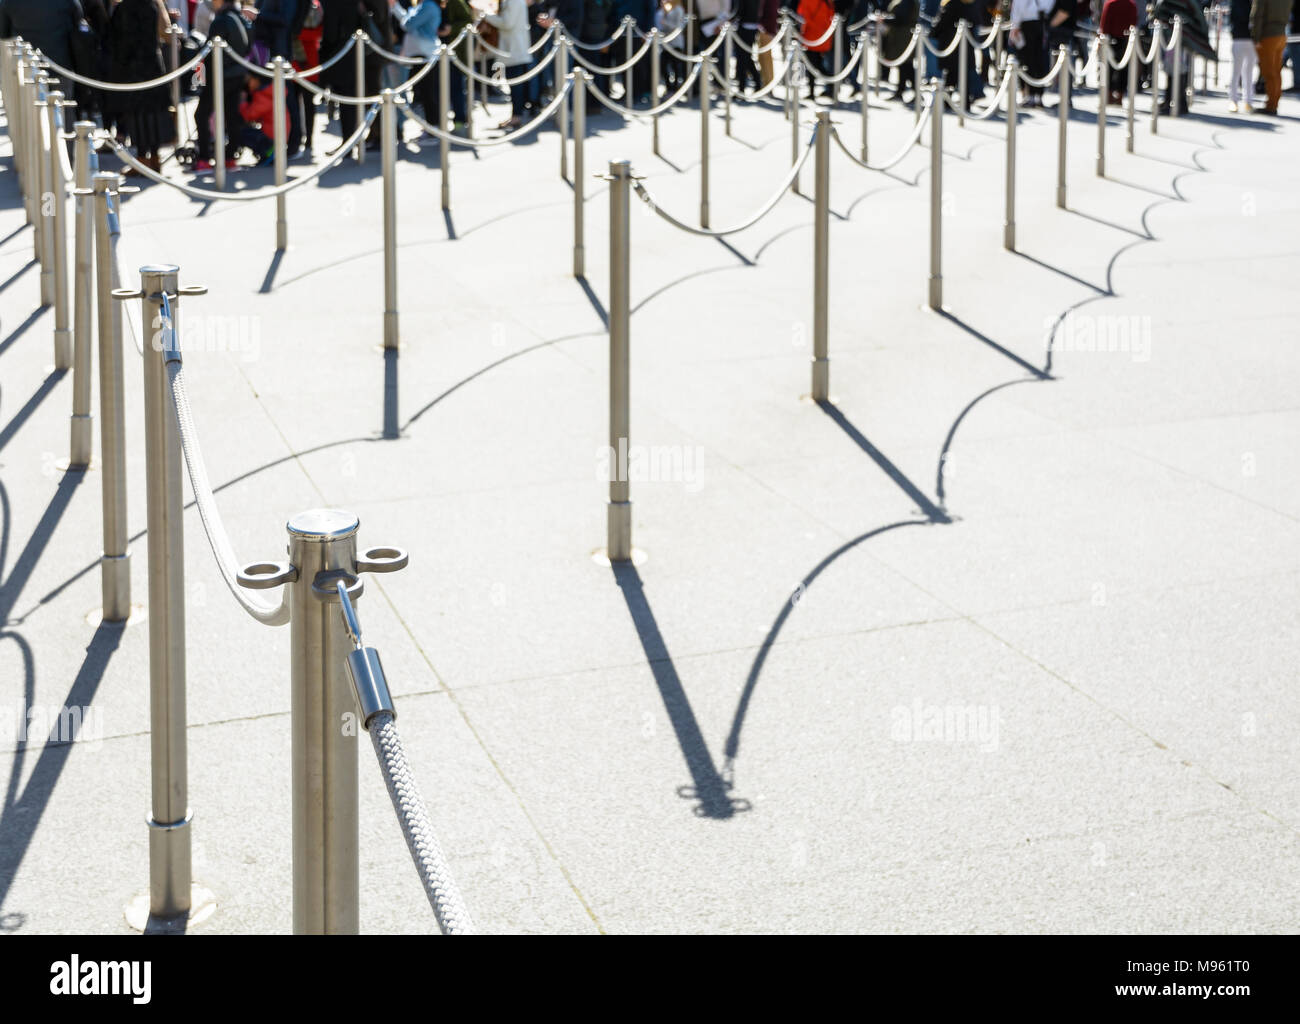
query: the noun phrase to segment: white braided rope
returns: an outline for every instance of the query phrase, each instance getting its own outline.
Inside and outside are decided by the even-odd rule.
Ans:
[[[465,935],[474,933],[474,925],[457,887],[428,815],[427,809],[408,764],[391,711],[380,711],[371,718],[368,729],[384,780],[413,860],[429,901],[443,934]]]
[[[200,449],[186,390],[182,363],[178,358],[166,362],[170,399],[185,464],[206,537],[222,578],[239,605],[254,619],[266,625],[279,626],[289,622],[288,588],[284,588],[281,605],[267,604],[237,583],[239,565],[215,502]],[[174,334],[174,326],[168,322],[161,325]]]

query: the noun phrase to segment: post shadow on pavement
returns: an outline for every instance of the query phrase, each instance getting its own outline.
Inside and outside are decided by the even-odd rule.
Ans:
[[[38,261],[33,257],[2,283],[0,283],[0,294],[6,290],[21,277],[34,267],[38,266]]]
[[[694,811],[697,816],[718,819],[727,819],[752,807],[748,800],[730,797],[731,784],[719,774],[646,597],[639,573],[632,564],[614,563],[613,571],[637,633],[694,785],[678,787],[678,796],[699,801]]]
[[[593,308],[604,326],[608,328],[608,314],[603,304],[595,293],[585,275],[579,275],[576,279]]]
[[[759,647],[747,675],[724,747],[724,764],[729,777],[733,771],[745,718],[767,658],[779,635],[799,601],[799,595],[806,591],[827,568],[843,555],[873,538],[902,527],[914,525],[928,525],[939,521],[930,519],[906,519],[875,528],[845,542],[820,561],[800,582],[786,600]]]
[[[398,407],[398,385],[399,349],[387,347],[384,351],[384,392],[382,438],[393,439],[400,437],[401,430],[399,424]]]
[[[1041,368],[1029,362],[978,330],[947,309],[942,309],[938,314],[966,333],[980,341],[1023,368],[1032,375],[1041,379],[1051,379],[1051,375]]]
[[[14,752],[8,783],[0,811],[0,908],[6,898],[72,750],[83,722],[81,716],[69,716],[65,719],[74,730],[74,735],[45,737],[43,742],[28,740],[18,745]],[[122,624],[100,624],[86,649],[86,656],[62,704],[63,709],[90,708],[108,665],[120,644],[123,631]],[[18,633],[0,631],[0,641],[10,639],[19,645],[24,661],[24,714],[34,701],[35,665],[30,647]],[[27,752],[40,742],[40,753],[21,791],[18,786]]]
[[[0,246],[2,246],[26,231],[30,225],[24,223],[14,229],[0,241]],[[18,204],[14,203],[6,203],[3,208],[5,209],[12,208],[16,208]]]
[[[55,370],[50,373],[23,406],[0,431],[0,452],[4,449],[13,437],[55,387],[67,374],[68,370]],[[3,395],[3,390],[0,390],[0,399]]]
[[[945,511],[936,505],[891,461],[863,435],[838,407],[826,400],[817,400],[816,405],[889,476],[918,507],[927,520],[934,523],[947,523],[951,521]]]
[[[25,546],[0,584],[0,625],[8,623],[12,610],[69,505],[76,489],[84,477],[84,471],[74,471],[63,474],[54,495],[34,529]],[[0,481],[0,513],[4,518],[3,529],[0,533],[0,558],[7,557],[10,540],[12,515],[7,490]],[[0,561],[0,573],[4,573],[4,563]]]
[[[259,294],[268,294],[273,290],[276,277],[285,255],[285,250],[277,249],[269,265],[259,290]]]
[[[1067,271],[1062,268],[1031,255],[1018,248],[1011,253],[1016,256],[1099,294],[1108,294],[1107,290]]]
[[[42,317],[45,311],[45,307],[39,307],[32,312],[11,332],[0,343],[0,354],[2,354],[20,338]]]

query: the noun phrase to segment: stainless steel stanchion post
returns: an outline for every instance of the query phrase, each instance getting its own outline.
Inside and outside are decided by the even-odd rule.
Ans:
[[[957,110],[959,126],[964,126],[967,109],[969,46],[966,40],[966,36],[969,30],[968,22],[964,19],[959,19],[956,32],[959,40],[958,47],[958,80],[957,87],[958,103]]]
[[[634,51],[634,34],[632,30],[632,24],[633,20],[630,15],[625,15],[623,21],[625,45],[625,61],[629,66],[625,69],[623,82],[624,88],[623,105],[631,109],[634,105],[633,92],[633,69],[630,64]]]
[[[358,713],[345,662],[351,646],[335,601],[330,601],[333,586],[341,579],[348,584],[354,603],[361,593],[356,550],[357,517],[346,512],[321,509],[298,514],[287,523],[290,566],[295,570],[290,581],[291,711],[293,858],[293,929],[296,934],[356,934],[359,930],[359,859],[357,729],[344,728],[349,716]]]
[[[358,29],[355,33],[354,58],[354,73],[356,77],[356,93],[358,97],[365,95],[366,60],[365,55],[367,39],[365,32]],[[367,141],[363,135],[358,141],[354,150],[354,159],[357,164],[363,164],[365,160]],[[362,107],[355,106],[359,124]],[[471,81],[470,101],[471,108],[473,95]]]
[[[27,99],[27,82],[28,68],[24,57],[16,44],[6,41],[5,45],[12,55],[10,61],[10,77],[11,91],[6,95],[5,112],[8,120],[14,158],[24,203],[25,223],[30,226],[35,220],[32,205],[32,193],[34,187],[29,160],[29,105]]]
[[[1097,119],[1097,141],[1095,165],[1096,176],[1105,177],[1107,112],[1109,96],[1110,48],[1107,38],[1103,35],[1098,35],[1098,73],[1099,77]]]
[[[802,50],[795,46],[791,46],[790,77],[792,88],[792,95],[790,111],[791,135],[791,160],[792,164],[798,161],[800,142],[800,116],[801,112],[800,89]],[[800,194],[800,185],[799,174],[796,173],[791,182],[790,188],[792,193],[796,195]]]
[[[923,92],[922,85],[925,80],[926,61],[925,41],[927,37],[923,28],[918,25],[914,30],[916,41],[913,57],[914,85],[914,122],[919,121],[923,107]]]
[[[1137,27],[1132,25],[1128,31],[1131,40],[1127,70],[1126,123],[1126,151],[1133,154],[1135,145],[1135,103],[1139,85],[1139,67],[1138,52],[1140,45]]]
[[[868,160],[869,98],[871,91],[867,78],[867,66],[870,32],[864,28],[860,34],[860,42],[861,64],[860,71],[862,78],[861,101],[861,143],[860,158],[865,164]]]
[[[465,132],[467,138],[473,138],[474,133],[473,127],[475,100],[475,81],[467,71],[464,75],[466,82],[466,90],[467,94]],[[475,68],[477,52],[477,35],[472,32],[467,36],[468,53],[469,61],[467,67],[471,69]]]
[[[661,35],[655,27],[651,32],[652,43],[650,56],[651,92],[650,101],[652,109],[657,107],[659,103],[660,80],[661,76]],[[652,151],[655,156],[660,155],[659,115],[656,111],[651,117],[652,127]]]
[[[574,277],[585,277],[585,233],[584,218],[585,170],[586,100],[589,75],[582,67],[576,67],[570,75],[574,100],[573,108],[574,156],[573,162],[574,170],[573,188],[574,194],[574,223],[573,268]]]
[[[632,178],[630,163],[626,160],[609,163],[610,226],[609,275],[609,442],[611,474],[607,516],[607,555],[611,563],[626,562],[632,559],[632,530],[630,488],[627,467],[630,426],[630,222],[629,209]]]
[[[556,124],[560,142],[560,172],[562,180],[569,180],[568,133],[569,133],[568,106],[573,100],[572,93],[567,99],[560,102],[556,112]],[[568,80],[568,41],[562,32],[557,35],[554,79],[557,89],[563,88]]]
[[[214,180],[217,190],[225,190],[227,181],[227,140],[224,83],[225,79],[224,66],[226,43],[224,38],[218,37],[215,41],[211,55],[212,61],[211,65],[212,81],[209,86],[213,91]]]
[[[41,200],[46,163],[41,158],[41,143],[43,116],[38,106],[38,88],[35,69],[29,59],[23,66],[24,87],[20,96],[21,110],[20,118],[24,126],[25,165],[28,169],[28,179],[25,191],[28,208],[28,223],[33,226],[33,256],[39,261],[43,261],[43,218],[41,214]],[[42,294],[42,305],[47,304]]]
[[[788,33],[786,39],[783,40],[782,45],[785,56],[785,64],[782,74],[783,80],[783,108],[786,121],[792,120],[792,109],[796,102],[795,93],[796,88],[794,67],[797,48]]]
[[[1158,127],[1160,100],[1159,92],[1160,86],[1160,75],[1163,67],[1162,24],[1158,21],[1152,21],[1152,27],[1153,35],[1151,73],[1151,107],[1150,130],[1151,134],[1158,134]]]
[[[397,284],[397,198],[396,194],[397,114],[394,92],[385,88],[382,93],[381,134],[383,181],[384,288],[385,302],[383,348],[394,349],[399,348],[399,322]]]
[[[711,101],[710,72],[711,57],[705,57],[701,64],[699,82],[699,100],[701,116],[700,129],[701,133],[700,224],[703,228],[709,228],[709,147],[710,135],[709,126]]]
[[[182,455],[180,441],[170,406],[166,362],[178,357],[174,342],[175,323],[164,316],[164,295],[175,318],[179,300],[178,269],[175,265],[142,266],[140,292],[117,291],[117,298],[141,298],[144,345],[144,398],[149,599],[149,653],[152,768],[152,811],[150,819],[150,913],[161,918],[187,914],[191,905],[191,814],[187,799],[186,670]]]
[[[930,269],[928,293],[928,307],[936,311],[942,309],[942,205],[943,201],[942,190],[943,120],[945,102],[942,82],[935,82],[931,88],[931,149],[930,236]]]
[[[821,110],[817,115],[815,135],[814,248],[813,312],[813,352],[811,395],[814,401],[827,401],[829,396],[828,325],[829,249],[830,136],[831,128],[829,111]]]
[[[833,37],[831,78],[837,75],[843,70],[843,19],[837,14],[832,17],[832,29]],[[838,106],[841,82],[836,81],[830,84],[832,106]]]
[[[277,55],[273,62],[273,115],[275,127],[274,142],[274,166],[276,187],[285,184],[287,177],[287,152],[286,127],[287,119],[286,70],[289,63]],[[287,198],[285,194],[276,195],[276,245],[279,252],[287,249]]]
[[[181,80],[179,76],[172,79],[170,84],[175,128],[175,142],[174,149],[180,149],[185,142],[184,121],[184,110],[181,87]],[[170,70],[174,72],[180,65],[180,38],[183,33],[178,25],[169,26],[168,35]]]
[[[53,255],[52,264],[54,311],[54,361],[56,369],[66,369],[72,366],[72,336],[69,311],[68,262],[66,214],[67,185],[72,184],[64,180],[63,157],[65,143],[63,139],[63,93],[55,91],[49,94],[46,107],[48,121],[50,180],[51,186],[44,200],[51,205],[48,219]]]
[[[450,75],[450,51],[444,43],[440,49],[438,58],[439,62],[438,72],[439,96],[438,127],[444,133],[449,133]],[[444,136],[438,139],[441,182],[441,208],[445,211],[450,210],[449,158],[451,145]],[[561,141],[563,150],[563,131]]]
[[[1007,114],[1005,172],[1004,243],[1004,248],[1014,252],[1016,243],[1015,204],[1016,154],[1016,137],[1018,114],[1018,101],[1017,97],[1019,66],[1015,55],[1008,57],[1006,68],[1006,73],[1012,78],[1007,90]]]
[[[724,93],[724,110],[725,136],[732,136],[732,67],[734,52],[734,34],[731,29],[731,22],[724,22],[721,30],[725,33],[723,44],[722,78]]]
[[[995,86],[1000,86],[1002,75],[1005,69],[1005,37],[1000,27],[993,42],[994,58],[990,74],[990,83]]]
[[[397,571],[409,563],[405,550],[389,547],[372,548],[357,555],[358,517],[338,509],[314,509],[296,515],[288,521],[288,563],[252,563],[238,574],[239,585],[257,590],[288,586],[284,599],[289,609],[291,664],[291,710],[293,929],[296,934],[356,934],[359,929],[359,853],[357,735],[365,726],[348,665],[354,648],[339,605],[339,585],[355,605],[365,589],[359,574]]]
[[[54,305],[54,243],[53,220],[47,205],[48,198],[53,196],[54,186],[50,158],[54,151],[45,149],[45,137],[48,132],[49,118],[49,107],[47,99],[39,98],[34,102],[36,129],[36,158],[39,169],[39,189],[37,193],[37,204],[38,218],[34,233],[37,237],[37,253],[40,264],[40,300],[42,308]],[[67,369],[67,362],[60,363],[56,335],[55,356],[55,367],[61,369]]]
[[[86,469],[91,461],[93,439],[93,420],[91,416],[91,381],[93,322],[92,318],[94,213],[91,158],[92,136],[96,126],[93,122],[80,121],[75,124],[75,198],[74,261],[73,408],[71,422],[69,468]]]
[[[1071,105],[1071,74],[1069,66],[1069,47],[1067,43],[1060,48],[1061,65],[1058,75],[1058,145],[1056,206],[1065,210],[1067,202],[1067,136]]]
[[[114,279],[113,239],[118,227],[116,213],[112,206],[119,183],[118,174],[97,172],[92,181],[95,210],[95,258],[100,398],[103,553],[101,560],[102,596],[102,619],[106,622],[126,622],[130,613],[131,584],[127,526],[127,494],[125,460],[124,374],[122,344],[122,309],[113,299],[113,289],[119,284]]]
[[[1170,117],[1175,118],[1180,116],[1179,111],[1185,100],[1182,60],[1181,17],[1176,14],[1173,20],[1173,27],[1170,41],[1177,40],[1176,45],[1171,46],[1170,93]]]
[[[881,78],[888,73],[882,62],[882,22],[878,20],[874,22],[874,79],[873,86],[875,95],[878,100],[881,94]]]

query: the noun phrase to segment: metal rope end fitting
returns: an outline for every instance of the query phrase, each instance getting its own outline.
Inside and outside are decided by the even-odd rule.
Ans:
[[[346,656],[346,666],[357,701],[362,727],[368,731],[372,720],[378,713],[387,712],[395,719],[396,715],[378,651],[374,647],[363,647],[361,629],[345,579],[334,579],[334,591],[339,600],[345,629],[355,648]]]

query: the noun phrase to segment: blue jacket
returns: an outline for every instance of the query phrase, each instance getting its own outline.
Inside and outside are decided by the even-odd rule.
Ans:
[[[428,56],[435,51],[439,41],[437,33],[442,21],[442,9],[436,0],[421,0],[418,6],[407,8],[397,7],[393,8],[393,14],[407,35],[407,39],[403,48],[407,57],[412,55],[409,51],[413,49],[421,55]]]

